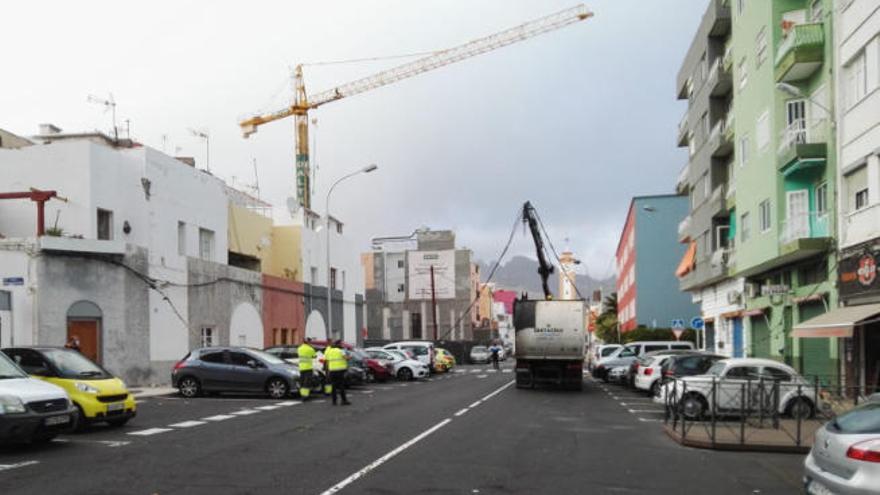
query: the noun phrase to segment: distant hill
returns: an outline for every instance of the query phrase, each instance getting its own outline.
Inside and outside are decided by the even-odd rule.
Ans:
[[[514,256],[496,270],[493,281],[500,288],[521,292],[526,291],[533,297],[539,297],[542,293],[537,260],[522,256]],[[576,280],[576,285],[583,297],[589,298],[593,290],[602,288],[603,296],[611,293],[615,287],[615,280],[613,276],[603,280],[596,280],[587,275],[577,275]],[[478,261],[482,281],[486,281],[494,262],[489,263]],[[555,295],[558,290],[558,267],[549,280],[550,289]]]

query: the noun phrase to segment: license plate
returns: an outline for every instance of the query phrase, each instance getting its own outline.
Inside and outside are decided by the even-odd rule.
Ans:
[[[120,411],[120,410],[124,409],[124,403],[113,403],[107,405],[107,411],[109,412]]]
[[[833,491],[828,488],[824,485],[814,480],[808,484],[806,492],[810,495],[835,495]]]
[[[70,415],[64,415],[60,416],[49,417],[44,420],[46,426],[51,426],[63,424],[66,424],[70,422]]]

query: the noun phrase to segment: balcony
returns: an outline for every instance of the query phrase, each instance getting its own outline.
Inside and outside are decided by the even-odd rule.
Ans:
[[[831,232],[829,222],[830,216],[826,213],[819,215],[815,212],[810,212],[787,217],[782,221],[779,242],[781,256],[800,254],[807,256],[821,252],[827,249],[831,241]]]
[[[688,138],[687,140],[689,130],[688,127],[688,113],[686,112],[679,123],[678,127],[677,140],[677,146],[681,147],[688,145]]]
[[[690,163],[686,163],[679,173],[676,184],[676,192],[679,194],[683,194],[687,191],[688,185],[688,179],[690,167]]]
[[[793,26],[778,47],[775,63],[775,81],[780,82],[789,82],[798,81],[808,78],[822,65],[824,58],[824,47],[825,41],[823,23],[810,23]]]
[[[728,273],[730,264],[730,251],[724,248],[720,248],[707,256],[697,256],[695,263],[694,268],[687,273],[679,278],[679,289],[683,291],[688,291],[716,283],[721,280],[728,277]]]
[[[845,247],[851,246],[865,241],[880,236],[880,203],[874,203],[860,209],[846,213],[841,220],[846,227],[841,229],[843,236],[840,244]]]
[[[716,122],[711,131],[708,139],[708,143],[711,151],[712,157],[719,158],[729,155],[733,150],[733,146],[732,135],[728,136],[728,133],[725,131],[726,127],[726,119]]]
[[[829,127],[827,119],[800,119],[793,122],[782,130],[778,152],[779,161],[778,166],[781,172],[787,176],[804,169],[824,165],[827,158],[827,146]]]
[[[42,236],[38,239],[41,251],[111,255],[124,255],[126,252],[126,244],[124,240],[100,240],[69,237]]]
[[[724,68],[721,57],[717,57],[708,72],[707,84],[710,89],[710,95],[714,97],[718,97],[726,95],[732,90],[732,75],[730,70]]]
[[[688,215],[679,223],[678,228],[679,242],[685,242],[690,240],[690,236],[688,232],[691,222],[691,215]]]
[[[730,37],[725,44],[725,48],[724,53],[722,59],[722,68],[726,71],[731,71],[733,66],[732,40]]]
[[[735,132],[734,127],[735,122],[734,119],[734,113],[732,109],[728,109],[728,113],[726,114],[725,119],[723,131],[725,139],[729,140],[733,142]]]

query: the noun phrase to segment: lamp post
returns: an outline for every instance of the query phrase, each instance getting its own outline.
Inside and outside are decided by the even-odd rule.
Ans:
[[[794,85],[783,82],[779,82],[774,86],[777,90],[793,98],[804,98],[809,100],[813,104],[825,111],[828,115],[832,127],[836,127],[836,120],[833,111],[829,108],[815,99],[813,96],[804,95],[800,89]]]
[[[325,207],[326,222],[325,226],[326,230],[326,267],[327,273],[326,277],[327,283],[327,294],[328,306],[327,317],[326,338],[329,344],[331,337],[333,320],[331,272],[331,250],[330,243],[331,239],[330,232],[330,212],[329,207],[331,194],[337,185],[347,179],[363,173],[370,173],[374,171],[379,167],[375,164],[371,164],[367,166],[346,175],[336,180],[329,189],[326,196]]]

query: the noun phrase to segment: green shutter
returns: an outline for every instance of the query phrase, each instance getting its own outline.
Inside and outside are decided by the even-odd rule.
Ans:
[[[762,358],[771,358],[771,354],[770,345],[771,341],[770,336],[770,330],[764,315],[752,316],[750,320],[751,326],[751,357]]]
[[[800,354],[801,372],[811,383],[814,377],[818,377],[821,383],[829,384],[836,381],[836,360],[832,359],[830,355],[831,342],[829,338],[804,338],[800,340],[801,350]],[[802,304],[799,308],[800,320],[802,322],[825,313],[825,307],[823,303]]]

